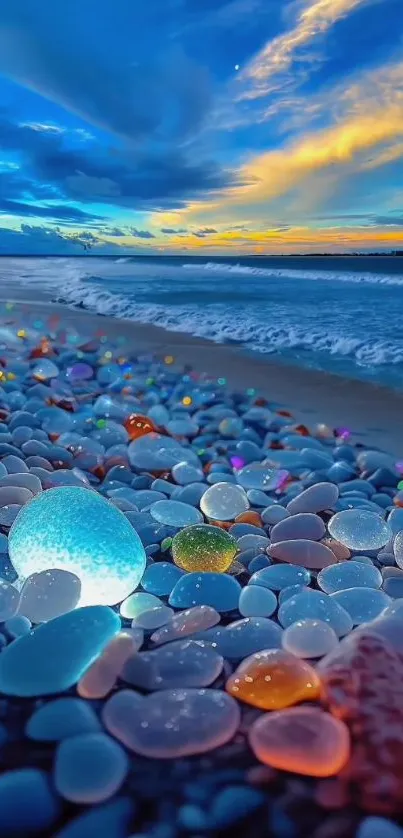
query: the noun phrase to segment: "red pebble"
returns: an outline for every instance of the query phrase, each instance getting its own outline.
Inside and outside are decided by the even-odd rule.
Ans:
[[[132,414],[125,420],[124,425],[132,441],[133,440],[138,439],[152,432],[158,431],[152,420],[145,416],[140,414]]]

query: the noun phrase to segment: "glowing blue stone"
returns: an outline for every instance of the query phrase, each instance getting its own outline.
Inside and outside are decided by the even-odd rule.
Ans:
[[[138,535],[122,512],[95,491],[79,487],[65,486],[48,490],[37,496],[20,510],[9,535],[9,553],[12,564],[20,577],[27,578],[32,574],[51,569],[60,569],[76,574],[82,583],[80,605],[104,604],[112,605],[122,601],[138,586],[144,572],[146,561],[145,551]]]

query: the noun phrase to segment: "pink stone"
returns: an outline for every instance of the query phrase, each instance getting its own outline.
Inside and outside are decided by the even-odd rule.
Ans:
[[[104,698],[112,689],[128,658],[136,652],[136,644],[135,635],[130,632],[122,632],[111,640],[104,650],[102,654],[89,668],[82,677],[77,686],[77,691],[80,696],[87,699]],[[141,641],[137,646],[141,646]]]
[[[317,569],[321,569],[335,563],[337,560],[334,552],[322,543],[305,539],[293,539],[279,542],[272,544],[268,550],[271,557],[281,561],[303,566],[307,568]]]

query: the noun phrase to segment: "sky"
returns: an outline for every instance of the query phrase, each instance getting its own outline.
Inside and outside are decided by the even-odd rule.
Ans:
[[[58,0],[0,0],[0,254],[80,254],[141,254],[254,255],[319,252],[384,251],[403,248],[403,27],[402,0],[171,0]]]

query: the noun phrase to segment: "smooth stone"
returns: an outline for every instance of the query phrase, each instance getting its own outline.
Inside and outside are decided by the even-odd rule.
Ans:
[[[285,628],[300,620],[307,618],[318,619],[328,623],[334,630],[339,637],[349,633],[353,626],[353,621],[349,613],[336,601],[326,594],[319,591],[310,590],[293,596],[285,602],[279,607],[278,618],[280,623]]]
[[[270,491],[277,488],[281,475],[278,470],[271,467],[266,464],[258,462],[253,462],[240,469],[236,474],[237,481],[245,490],[254,489],[265,491]]]
[[[279,593],[278,600],[279,606],[288,599],[302,592],[310,590],[306,585],[298,584],[297,585],[293,585],[283,588]]]
[[[144,590],[157,596],[168,596],[172,591],[179,579],[184,576],[184,571],[180,569],[175,565],[169,562],[158,562],[148,566],[145,571],[141,583],[141,585]]]
[[[8,528],[12,526],[22,508],[19,504],[10,504],[9,506],[5,506],[0,509],[0,525]]]
[[[267,555],[262,554],[256,556],[250,560],[249,560],[247,564],[248,568],[248,572],[253,575],[258,571],[269,566],[271,562]],[[238,556],[238,560],[240,560],[240,556]]]
[[[249,489],[247,492],[247,498],[250,504],[255,507],[266,508],[269,501],[270,500],[269,495],[260,490],[254,489]]]
[[[0,488],[0,507],[7,507],[11,505],[18,505],[22,506],[33,498],[33,494],[29,489],[18,486],[4,486]]]
[[[371,588],[380,588],[382,584],[382,576],[379,570],[372,564],[366,564],[358,561],[350,560],[352,561],[342,562],[322,570],[317,577],[317,582],[319,586],[325,593],[329,594],[345,590],[351,588],[362,587]]]
[[[269,556],[283,562],[287,562],[313,569],[321,569],[333,564],[337,561],[336,557],[332,550],[321,542],[312,541],[304,539],[297,539],[293,540],[288,540],[269,545]]]
[[[263,710],[280,710],[302,701],[314,700],[319,697],[320,687],[320,681],[313,667],[309,664],[283,649],[272,649],[259,652],[245,659],[226,682],[226,690],[237,699]]]
[[[60,810],[60,805],[52,789],[50,781],[46,772],[35,768],[23,768],[7,771],[0,776],[0,834],[6,838],[43,834],[47,832],[58,818]]]
[[[105,733],[95,732],[79,735],[63,740],[57,749],[54,770],[54,780],[56,789],[61,796],[72,802],[82,804],[95,804],[107,800],[117,792],[125,780],[129,767],[128,757],[125,752],[117,742]]]
[[[328,529],[331,536],[345,545],[350,549],[357,550],[376,550],[381,548],[392,538],[392,532],[391,527],[381,518],[382,510],[379,514],[362,509],[348,509],[337,513],[331,518],[328,524]]]
[[[24,460],[17,456],[13,455],[9,455],[2,458],[2,464],[6,469],[8,474],[17,474],[28,473],[29,470]]]
[[[270,538],[272,543],[281,542],[286,540],[307,539],[311,541],[318,541],[325,536],[326,529],[324,523],[320,517],[312,513],[300,513],[286,518],[275,525],[270,532]]]
[[[149,593],[139,592],[132,594],[120,604],[120,615],[125,618],[130,619],[134,619],[143,612],[154,608],[158,608],[164,603],[156,596]]]
[[[183,576],[178,580],[169,597],[169,606],[186,609],[198,605],[207,605],[221,612],[231,611],[237,608],[241,589],[240,585],[232,576],[218,573],[205,572],[201,573],[189,573]]]
[[[393,599],[398,599],[403,598],[403,578],[392,577],[384,580],[382,587],[384,591],[387,595]]]
[[[100,699],[105,697],[114,687],[123,670],[125,663],[132,655],[136,653],[143,643],[144,635],[141,630],[135,631],[127,630],[119,633],[113,637],[100,654],[84,673],[77,684],[77,692],[84,699]]]
[[[92,807],[72,820],[57,833],[54,838],[99,838],[127,838],[128,833],[130,828],[129,824],[133,816],[134,804],[133,799],[119,797],[111,802],[100,806]]]
[[[302,492],[295,498],[290,501],[287,505],[287,509],[291,515],[302,513],[317,513],[332,508],[336,502],[339,496],[339,489],[334,483],[318,483],[308,488]]]
[[[16,473],[8,474],[0,479],[0,487],[19,487],[27,490],[33,495],[39,494],[42,490],[42,486],[39,478],[32,474],[25,472],[21,474]]]
[[[143,612],[142,612],[135,617],[132,622],[132,628],[139,628],[145,631],[153,631],[168,623],[174,614],[173,610],[166,605],[162,605]]]
[[[212,607],[201,605],[175,614],[169,619],[162,628],[152,634],[151,640],[155,645],[190,636],[198,632],[212,627],[220,622],[220,614]]]
[[[295,622],[285,629],[282,638],[283,648],[300,658],[319,658],[327,654],[332,651],[338,646],[339,642],[337,635],[330,625],[320,620],[310,619],[303,619]]]
[[[175,527],[186,527],[203,522],[203,517],[198,509],[190,505],[171,499],[157,501],[150,506],[150,513],[155,520],[162,524]]]
[[[209,824],[211,829],[218,830],[227,829],[232,826],[237,829],[239,823],[245,820],[247,817],[255,814],[257,810],[264,806],[265,802],[265,796],[260,790],[244,785],[230,785],[220,790],[212,802],[209,812]]]
[[[0,691],[7,695],[30,697],[54,694],[68,689],[78,682],[84,672],[99,655],[110,640],[120,629],[120,618],[108,606],[90,606],[77,609],[40,626],[25,636],[21,637],[4,649],[0,656]]]
[[[184,570],[191,572],[210,571],[224,573],[230,566],[236,554],[238,547],[235,537],[217,527],[204,524],[196,524],[183,530],[175,535],[172,542],[172,553],[175,564]]]
[[[296,585],[309,585],[311,578],[310,572],[305,568],[298,565],[288,564],[275,564],[255,572],[249,581],[249,585],[258,585],[269,588],[276,591],[280,591],[285,588]]]
[[[403,531],[403,508],[396,508],[392,509],[387,518],[387,522],[392,530],[392,535],[395,536],[400,532]]]
[[[168,643],[152,651],[142,652],[128,659],[123,668],[121,677],[133,686],[146,690],[157,690],[186,687],[207,687],[219,676],[223,666],[223,658],[212,647],[202,647],[189,638]]]
[[[289,517],[290,515],[289,511],[279,504],[275,505],[269,506],[262,511],[261,516],[263,523],[271,526],[275,526],[275,525]]]
[[[113,605],[122,600],[132,592],[140,582],[145,568],[146,560],[144,549],[136,532],[122,513],[95,491],[84,488],[69,486],[49,490],[37,496],[21,510],[10,532],[9,539],[9,552],[11,561],[20,577],[25,578],[41,571],[57,569],[73,573],[82,581],[80,605],[101,604]]]
[[[372,588],[364,587],[353,587],[346,590],[339,591],[330,595],[332,599],[338,603],[343,609],[349,613],[354,625],[359,625],[370,621],[376,619],[391,602],[391,598],[383,591]]]
[[[200,467],[200,460],[191,448],[182,446],[175,440],[170,437],[156,433],[150,433],[135,440],[130,443],[127,450],[130,464],[137,469],[155,472],[161,472],[171,468],[181,462],[187,462]]]
[[[17,614],[9,619],[5,622],[4,627],[8,634],[14,639],[28,634],[32,628],[32,624],[30,620],[25,616],[19,615]]]
[[[25,734],[28,738],[38,741],[59,741],[63,739],[76,736],[80,734],[100,731],[100,723],[91,705],[87,701],[71,696],[67,696],[50,701],[36,709],[28,721],[25,728]]]
[[[120,691],[109,699],[102,712],[103,722],[108,731],[125,745],[128,749],[144,756],[156,759],[171,759],[207,752],[225,744],[233,738],[240,724],[240,712],[237,702],[221,690],[174,689],[152,694],[144,699],[134,692],[129,690]]]
[[[350,739],[348,729],[344,722],[315,707],[293,707],[277,712],[264,714],[252,726],[249,732],[249,742],[253,752],[259,761],[276,769],[314,777],[328,777],[338,774],[350,757]]]
[[[79,577],[69,571],[53,569],[36,573],[28,577],[22,588],[19,612],[29,618],[32,623],[39,623],[46,622],[75,609],[80,599],[81,593],[81,583]]]
[[[179,462],[171,470],[172,478],[179,484],[184,486],[192,483],[196,483],[203,480],[204,478],[203,470],[186,462]]]
[[[395,823],[386,818],[375,816],[368,816],[362,820],[355,835],[355,838],[403,838],[403,829]]]
[[[217,639],[217,647],[221,654],[232,660],[242,659],[247,656],[266,649],[277,648],[281,648],[282,628],[272,620],[262,617],[248,617],[231,623],[220,632]]]
[[[257,585],[248,585],[241,590],[239,601],[239,610],[242,616],[247,617],[269,617],[273,614],[277,607],[277,599],[274,593],[268,588]]]
[[[237,546],[240,551],[244,551],[249,549],[253,549],[256,551],[263,550],[270,545],[270,540],[267,536],[249,533],[242,536],[237,540]]]
[[[239,515],[249,509],[250,505],[245,490],[240,486],[226,482],[221,482],[209,487],[200,500],[200,508],[204,515],[212,520],[227,521],[233,520]]]
[[[403,568],[403,530],[397,533],[394,539],[393,546],[393,552],[395,557],[396,563],[400,568]]]
[[[12,584],[0,578],[0,622],[5,622],[14,616],[18,609],[20,598],[20,592]]]

